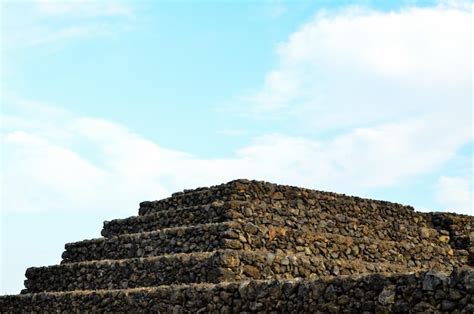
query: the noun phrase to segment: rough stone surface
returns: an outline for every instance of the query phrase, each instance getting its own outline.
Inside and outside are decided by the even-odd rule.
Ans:
[[[72,311],[101,312],[224,312],[379,312],[473,312],[474,262],[474,217],[447,213],[418,213],[411,207],[398,204],[257,181],[236,180],[225,184],[176,193],[164,200],[140,202],[139,215],[105,222],[101,233],[103,237],[66,244],[61,265],[29,268],[26,272],[25,288],[21,295],[0,297],[0,312],[68,312]]]
[[[424,312],[437,313],[441,311],[464,313],[473,313],[474,309],[473,297],[474,293],[472,286],[465,286],[466,278],[474,275],[472,268],[458,272],[454,272],[446,278],[449,284],[437,286],[434,291],[427,291],[422,288],[427,272],[411,274],[383,276],[376,274],[360,276],[332,278],[313,280],[288,280],[250,281],[214,284],[170,285],[150,288],[140,288],[121,290],[109,290],[62,292],[27,294],[16,296],[5,296],[0,298],[0,309],[4,312],[16,313],[25,312],[121,312],[207,313],[278,312],[282,313],[339,312],[348,311],[352,313],[367,312],[385,313],[390,312]],[[451,299],[451,295],[458,295],[456,300]]]

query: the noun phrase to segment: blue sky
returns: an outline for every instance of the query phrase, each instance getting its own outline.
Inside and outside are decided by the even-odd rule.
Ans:
[[[244,177],[387,200],[413,205],[419,210],[453,211],[472,214],[473,177],[472,172],[472,3],[459,1],[181,1],[170,2],[66,1],[2,1],[1,67],[2,205],[0,293],[17,293],[22,287],[25,268],[58,263],[65,243],[99,236],[103,220],[136,215],[139,201],[162,198],[181,189],[220,183]]]

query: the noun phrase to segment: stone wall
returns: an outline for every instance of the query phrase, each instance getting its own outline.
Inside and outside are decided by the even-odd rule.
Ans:
[[[67,244],[62,263],[78,262],[90,260],[136,258],[172,253],[208,252],[220,249],[250,250],[263,249],[270,251],[280,250],[294,254],[303,252],[310,256],[334,259],[360,260],[370,263],[390,263],[410,268],[436,268],[449,270],[456,266],[472,263],[473,242],[469,238],[474,217],[457,215],[446,217],[442,215],[431,215],[415,212],[411,207],[388,202],[371,200],[339,194],[298,188],[255,181],[239,180],[222,185],[174,194],[173,197],[159,201],[141,203],[140,215],[133,217],[105,222],[102,233],[106,238],[88,240]]]
[[[29,268],[26,272],[25,288],[21,295],[0,297],[0,304],[9,310],[21,305],[24,312],[35,310],[59,312],[78,309],[134,312],[150,308],[164,312],[253,311],[304,312],[308,311],[337,312],[342,309],[354,312],[366,311],[447,310],[470,310],[472,306],[472,290],[474,251],[474,217],[445,213],[418,213],[411,207],[398,204],[256,181],[238,180],[221,185],[176,193],[167,199],[141,203],[138,216],[104,222],[100,238],[66,244],[61,265]],[[438,271],[449,273],[454,270],[450,278],[431,272]],[[460,273],[456,270],[468,267]]]
[[[171,210],[179,208],[184,208],[209,204],[216,200],[231,200],[235,192],[233,181],[226,184],[217,185],[217,186],[198,188],[193,190],[175,193],[170,197],[162,200],[154,201],[145,201],[140,203],[139,215],[145,215],[158,212],[158,211]],[[234,182],[240,181],[239,179]]]
[[[275,312],[286,313],[301,313],[320,312],[337,313],[342,311],[357,312],[447,312],[474,313],[474,271],[470,268],[446,275],[432,271],[412,274],[386,276],[377,274],[355,277],[341,277],[329,279],[285,281],[281,280],[261,281],[246,281],[213,285],[209,284],[199,284],[184,286],[177,285],[123,290],[84,291],[59,293],[43,293],[14,296],[5,296],[0,298],[0,309],[4,312],[18,313],[23,312],[82,312],[86,311],[97,312],[131,312],[206,313]]]
[[[166,285],[177,283],[195,283],[208,282],[217,283],[220,279],[216,253],[195,253],[191,255],[185,254],[176,254],[153,257],[116,260],[107,260],[73,263],[44,267],[29,268],[26,272],[25,288],[21,293],[35,293],[45,291],[96,290],[101,289],[120,289]]]
[[[63,254],[63,263],[77,262],[90,260],[113,259],[119,259],[150,256],[155,256],[163,254],[194,252],[207,252],[227,247],[226,239],[221,236],[234,225],[234,221],[229,223],[198,225],[187,227],[178,227],[149,232],[130,234],[124,234],[117,237],[109,238],[102,238],[69,243],[65,245],[65,251]]]
[[[274,214],[274,220],[268,221],[254,217],[254,222],[237,219],[229,222],[194,226],[192,227],[164,229],[157,231],[121,235],[117,237],[82,241],[66,245],[66,250],[63,255],[63,261],[68,263],[90,260],[133,258],[171,253],[196,252],[207,252],[219,249],[249,250],[264,249],[271,251],[282,250],[286,252],[305,253],[309,256],[318,256],[329,259],[359,259],[368,262],[403,264],[407,267],[418,267],[423,265],[427,267],[443,267],[459,266],[467,263],[467,256],[455,256],[450,245],[439,236],[436,230],[426,228],[425,234],[421,231],[410,231],[408,226],[404,234],[400,232],[398,241],[380,239],[376,234],[364,233],[369,227],[361,226],[352,231],[350,225],[346,223],[346,235],[337,228],[335,221],[321,219],[318,224],[302,223],[292,226],[287,223],[292,220],[276,219]],[[410,237],[411,232],[420,234],[416,237]]]
[[[430,259],[441,251],[456,265],[468,263],[474,266],[474,217],[454,214],[429,214],[417,212],[411,207],[389,202],[359,198],[336,193],[325,192],[258,181],[237,180],[228,183],[208,188],[202,188],[189,192],[177,193],[171,198],[158,201],[141,203],[140,214],[143,218],[121,221],[123,229],[135,232],[149,231],[162,226],[151,222],[152,218],[144,218],[151,213],[158,214],[168,208],[178,207],[187,209],[191,204],[208,204],[201,207],[201,214],[193,215],[194,221],[213,222],[214,212],[225,213],[221,221],[240,219],[250,221],[260,227],[293,229],[310,228],[309,232],[329,233],[363,239],[359,241],[369,245],[375,241],[379,243],[384,251],[389,251],[394,245],[399,247],[396,252],[411,258],[416,265]],[[208,212],[210,218],[204,218],[203,213]],[[192,211],[196,213],[196,207],[189,207]],[[106,230],[104,234],[113,234]],[[103,227],[109,231],[113,228]],[[428,249],[420,251],[424,246]]]
[[[461,215],[452,213],[428,213],[427,216],[430,217],[433,227],[439,231],[449,235],[449,243],[457,253],[466,256],[467,253],[469,265],[474,266],[474,216]]]
[[[184,208],[164,210],[141,216],[134,216],[123,219],[116,219],[104,222],[104,226],[102,230],[101,235],[105,237],[110,237],[122,234],[136,233],[153,231],[165,228],[169,228],[194,225],[199,224],[215,223],[228,221],[232,219],[231,212],[227,206],[213,206],[211,203],[206,205],[192,206]]]
[[[105,260],[63,264],[45,267],[35,267],[27,269],[24,293],[34,293],[46,291],[96,290],[101,289],[120,289],[166,285],[180,283],[194,283],[209,282],[213,283],[235,281],[250,279],[286,279],[303,278],[314,279],[332,276],[379,272],[394,273],[407,270],[407,265],[399,263],[380,263],[368,262],[360,258],[349,260],[342,258],[329,259],[308,254],[304,252],[296,253],[279,250],[273,252],[265,250],[239,251],[235,250],[218,250],[214,252],[164,255],[155,257],[137,258],[117,260]],[[421,269],[413,267],[412,271]]]

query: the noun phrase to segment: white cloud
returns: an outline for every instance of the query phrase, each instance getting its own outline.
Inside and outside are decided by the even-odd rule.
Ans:
[[[32,2],[9,2],[4,4],[2,18],[2,49],[4,50],[34,47],[48,44],[61,43],[76,39],[84,39],[110,36],[127,29],[130,20],[134,17],[132,6],[121,1],[87,1],[77,0],[67,1],[45,0],[37,0]]]
[[[167,149],[114,122],[90,117],[82,117],[26,102],[21,103],[24,111],[7,117],[3,183],[9,188],[5,201],[7,210],[61,210],[60,205],[51,205],[51,200],[58,199],[72,205],[65,209],[115,209],[129,207],[141,200],[162,197],[173,191],[204,185],[210,185],[242,177],[252,178],[348,193],[366,195],[371,189],[396,185],[422,174],[431,173],[455,156],[460,148],[473,139],[471,107],[471,37],[469,8],[443,4],[433,8],[412,8],[387,13],[355,8],[335,13],[321,13],[278,47],[279,65],[269,73],[262,89],[252,97],[256,113],[275,115],[304,126],[314,134],[336,128],[340,131],[325,138],[289,136],[276,133],[258,137],[228,158],[202,159],[187,153]]]
[[[165,149],[147,140],[124,127],[112,122],[100,119],[79,117],[71,113],[42,104],[21,101],[16,103],[15,112],[3,117],[2,134],[3,151],[2,178],[3,191],[6,195],[2,204],[6,211],[15,211],[112,210],[130,210],[135,208],[138,202],[147,199],[164,197],[175,190],[187,168],[193,167],[194,163],[188,163],[189,155],[181,152]]]
[[[459,116],[468,115],[471,109],[472,57],[472,4],[456,2],[423,8],[411,7],[391,12],[382,12],[356,7],[334,12],[318,12],[314,19],[292,34],[287,41],[280,44],[277,49],[278,63],[268,74],[261,89],[245,99],[252,101],[255,113],[263,115],[274,115],[285,118],[289,115],[302,121],[308,129],[341,129],[372,124],[411,115],[450,111],[454,112]]]
[[[16,131],[6,135],[3,143],[6,157],[4,161],[3,178],[3,187],[5,195],[4,204],[6,210],[60,210],[68,204],[84,205],[91,200],[91,196],[96,192],[92,187],[102,184],[106,178],[104,171],[83,159],[75,152],[64,147],[52,144],[42,137],[20,131]]]
[[[81,0],[71,0],[67,1],[55,0],[35,0],[34,3],[39,14],[43,16],[58,16],[81,17],[115,16],[128,16],[132,15],[131,9],[122,2],[117,1]]]
[[[325,156],[324,169],[329,170],[330,178],[322,182],[337,182],[353,187],[372,187],[394,185],[424,173],[432,173],[457,156],[460,149],[473,140],[472,123],[472,10],[472,2],[448,1],[433,7],[406,7],[396,11],[387,12],[358,7],[351,7],[336,11],[319,11],[312,19],[276,47],[277,63],[267,74],[260,89],[244,98],[254,115],[259,119],[272,118],[293,124],[295,129],[316,138],[323,134],[330,139],[320,144],[318,155],[312,157],[320,163],[319,157]],[[336,131],[340,136],[330,137]],[[472,170],[466,175],[472,179]],[[248,111],[248,106],[240,106]]]
[[[97,37],[109,35],[113,33],[105,24],[88,24],[84,25],[79,25],[67,26],[57,30],[47,27],[38,29],[33,32],[28,31],[22,34],[26,37],[13,39],[13,46],[21,41],[22,45],[34,46],[59,42],[67,40],[81,38],[81,39]]]
[[[474,215],[474,199],[472,181],[466,178],[460,177],[447,177],[443,176],[438,179],[437,186],[437,196],[438,200],[444,207],[446,211],[456,212],[465,214]]]
[[[426,143],[424,138],[432,126],[416,119],[370,128],[360,128],[323,141],[277,134],[260,136],[228,158],[212,159],[201,159],[186,153],[164,148],[122,126],[107,120],[75,116],[71,113],[49,109],[43,105],[29,105],[29,116],[22,112],[4,126],[4,167],[2,180],[5,192],[4,205],[6,211],[81,210],[129,210],[142,200],[160,198],[180,189],[216,184],[243,177],[355,194],[367,194],[370,189],[397,184],[410,177],[429,172],[452,157],[453,148],[459,145],[456,139],[446,138]],[[437,132],[444,133],[449,126],[439,124]],[[35,115],[40,123],[27,123]]]

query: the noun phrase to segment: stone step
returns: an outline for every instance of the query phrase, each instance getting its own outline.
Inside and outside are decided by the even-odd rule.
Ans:
[[[182,227],[200,224],[224,222],[231,220],[230,211],[226,206],[219,202],[218,206],[211,204],[159,211],[151,214],[140,216],[134,216],[122,219],[116,219],[109,221],[105,221],[101,234],[105,237],[110,237],[122,234],[136,233],[154,231],[165,228]]]
[[[328,259],[322,256],[318,256],[305,253],[286,252],[279,250],[273,252],[263,249],[258,250],[224,250],[219,256],[219,262],[221,266],[221,281],[240,281],[250,279],[267,280],[272,279],[321,278],[329,276],[333,276],[357,274],[378,272],[393,273],[407,270],[416,271],[424,268],[416,266],[409,267],[406,262],[389,263],[369,262],[359,258],[349,260],[345,259]],[[447,270],[447,268],[440,266],[438,270]]]
[[[172,196],[164,199],[152,201],[145,201],[140,203],[139,211],[139,215],[146,215],[166,210],[170,210],[185,207],[197,206],[210,204],[215,201],[225,201],[232,200],[234,197],[235,190],[233,182],[210,187],[208,188],[201,188],[172,194]]]
[[[300,209],[296,208],[273,208],[248,202],[232,200],[234,201],[215,201],[210,204],[174,209],[164,210],[141,216],[137,216],[105,222],[101,235],[108,237],[122,234],[154,231],[163,228],[215,222],[221,222],[236,219],[246,220],[257,225],[270,225],[286,227],[299,228],[303,225],[326,230],[322,231],[356,237],[368,236],[378,240],[390,240],[397,241],[415,238],[419,240],[425,236],[427,227],[429,236],[437,236],[435,230],[422,221],[415,225],[380,218],[376,220],[360,215],[353,217],[323,211],[319,208]]]
[[[328,259],[344,258],[348,259],[359,258],[369,262],[411,262],[417,265],[424,263],[440,263],[446,266],[457,266],[467,263],[467,257],[453,258],[453,251],[449,244],[440,239],[431,237],[427,238],[397,241],[383,240],[367,236],[345,236],[338,234],[325,232],[324,228],[311,228],[307,227],[300,229],[289,228],[285,227],[257,226],[248,222],[233,231],[237,233],[236,237],[241,242],[244,250],[248,250],[265,248],[270,251],[280,250],[298,252],[307,252],[314,255],[320,255]]]
[[[31,293],[22,295],[0,296],[0,310],[6,313],[26,313],[113,312],[127,313],[142,312],[173,313],[228,313],[273,312],[277,313],[340,312],[347,311],[356,313],[363,312],[449,312],[472,313],[474,309],[472,298],[474,291],[471,282],[474,275],[473,268],[446,274],[428,271],[414,273],[386,274],[377,273],[359,276],[345,276],[307,280],[255,280],[239,282],[227,282],[216,284],[200,283],[117,290],[108,290]]]
[[[184,227],[167,228],[155,231],[119,235],[109,238],[100,238],[70,243],[65,244],[65,250],[62,255],[62,263],[110,259],[121,259],[152,256],[174,253],[207,252],[232,246],[232,242],[237,242],[233,239],[228,239],[227,233],[234,228],[238,227],[238,224],[231,222],[225,222],[221,223],[213,223]]]
[[[63,263],[107,259],[120,259],[141,257],[175,253],[208,252],[220,249],[240,249],[249,250],[266,249],[270,251],[304,252],[315,255],[320,255],[327,259],[345,258],[349,259],[360,258],[368,262],[410,262],[415,265],[422,263],[440,263],[444,265],[454,265],[467,263],[468,256],[452,259],[453,252],[449,244],[435,238],[393,241],[383,240],[368,236],[346,236],[326,232],[325,228],[315,228],[308,226],[301,229],[297,229],[286,227],[274,227],[270,225],[257,225],[244,220],[234,220],[229,222],[204,224],[186,227],[168,228],[156,231],[120,235],[109,238],[102,238],[66,244],[66,250],[63,254]]]
[[[103,260],[72,263],[43,267],[34,267],[27,269],[25,284],[26,290],[22,293],[33,293],[45,291],[97,290],[102,289],[121,289],[183,283],[218,282],[219,277],[217,260],[214,253],[205,252],[203,253],[185,253],[142,258],[137,258],[117,260]]]
[[[378,221],[384,220],[393,222],[412,221],[419,225],[426,225],[430,223],[425,216],[415,212],[412,207],[394,203],[349,196],[341,194],[305,189],[296,187],[272,184],[267,182],[242,180],[236,180],[228,183],[208,188],[201,188],[174,194],[170,197],[162,200],[142,202],[139,211],[139,215],[145,215],[161,211],[185,207],[210,204],[215,201],[237,201],[255,204],[261,203],[265,208],[299,212],[299,217],[304,217],[307,213],[313,211],[316,215],[324,212],[333,216],[340,215],[354,218],[365,217],[366,219]]]
[[[166,284],[235,281],[249,279],[280,279],[303,278],[317,278],[327,276],[349,275],[357,273],[380,272],[397,272],[409,269],[418,271],[421,267],[408,267],[406,262],[398,263],[373,263],[358,259],[329,259],[319,256],[279,251],[275,252],[270,252],[266,250],[244,251],[240,250],[218,250],[213,252],[195,253],[185,253],[143,258],[137,258],[118,260],[104,260],[72,263],[43,267],[37,267],[29,268],[26,272],[25,293],[49,291],[88,290],[130,288],[162,285]]]
[[[435,237],[439,235],[434,229],[425,224],[418,225],[390,220],[385,220],[381,218],[377,220],[360,215],[353,217],[341,214],[332,214],[328,212],[324,212],[317,208],[300,210],[296,208],[259,208],[244,202],[240,202],[237,209],[233,209],[229,216],[238,217],[258,225],[262,225],[286,228],[297,228],[320,229],[324,232],[356,237],[368,236],[380,240],[391,240],[395,241],[411,239],[420,240],[426,237],[426,233],[430,237]],[[230,205],[235,205],[231,201]]]

